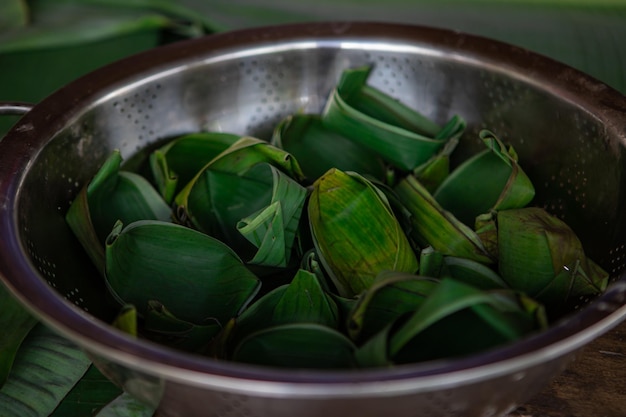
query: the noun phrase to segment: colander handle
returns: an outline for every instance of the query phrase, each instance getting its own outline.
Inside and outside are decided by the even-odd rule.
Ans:
[[[10,115],[17,116],[25,114],[31,110],[34,105],[29,103],[21,102],[4,102],[0,101],[0,116],[5,115]]]

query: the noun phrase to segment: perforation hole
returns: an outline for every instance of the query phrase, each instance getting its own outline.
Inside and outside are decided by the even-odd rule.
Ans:
[[[136,137],[139,141],[135,150],[141,149],[144,143],[154,138],[155,133],[152,124],[154,119],[151,113],[154,108],[153,102],[158,99],[162,87],[159,83],[152,86],[150,84],[138,92],[123,98],[116,100],[112,103],[113,108],[122,115],[122,119],[132,126],[133,130],[137,132]],[[123,147],[129,146],[129,142],[122,142]]]

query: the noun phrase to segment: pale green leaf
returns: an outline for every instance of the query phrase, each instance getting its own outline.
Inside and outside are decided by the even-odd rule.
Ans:
[[[418,243],[424,247],[431,246],[445,255],[456,256],[471,259],[488,264],[493,262],[476,233],[469,227],[460,221],[453,215],[442,208],[421,183],[414,176],[410,175],[400,181],[394,189],[400,201],[411,214],[410,220],[413,228],[409,232]]]
[[[384,194],[369,181],[355,173],[345,173],[336,169],[331,169],[316,181],[308,205],[309,221],[317,252],[323,266],[337,288],[340,296],[353,297],[370,287],[378,273],[384,270],[389,270],[413,273],[418,270],[418,259],[391,208]]]

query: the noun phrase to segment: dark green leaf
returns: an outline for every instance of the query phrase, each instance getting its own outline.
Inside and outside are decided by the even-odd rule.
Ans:
[[[497,215],[499,270],[502,277],[512,288],[522,291],[546,305],[550,310],[557,310],[581,296],[589,296],[599,294],[606,288],[609,274],[592,261],[586,257],[582,244],[572,229],[561,220],[540,208],[529,207],[521,209],[499,211]]]
[[[336,88],[332,93],[323,112],[322,118],[325,125],[365,147],[375,152],[386,161],[403,170],[412,170],[427,161],[441,149],[449,138],[459,136],[462,132],[465,123],[458,123],[456,119],[448,122],[458,129],[442,128],[427,118],[386,94],[365,84],[372,68],[368,66],[344,71]],[[446,135],[438,135],[443,131]]]
[[[109,380],[92,364],[80,380],[65,397],[63,400],[49,417],[84,417],[94,415],[95,411],[100,409],[120,395],[123,391]]]
[[[123,304],[129,303],[135,305],[139,314],[146,315],[151,300],[159,301],[173,314],[180,319],[201,325],[209,318],[214,318],[223,323],[236,316],[259,290],[260,282],[244,265],[230,248],[216,239],[180,225],[155,221],[137,221],[123,228],[119,222],[107,240],[106,255],[106,282],[113,295]]]
[[[471,259],[484,263],[492,263],[493,261],[475,232],[441,207],[427,190],[410,174],[400,181],[394,189],[399,199],[410,213],[412,228],[409,232],[414,239],[424,247],[431,246],[437,251],[442,252],[443,254]]]
[[[487,149],[466,160],[451,173],[432,195],[438,203],[466,225],[473,226],[478,216],[491,210],[500,210],[525,207],[534,197],[535,190],[531,182],[517,162],[517,156],[513,148],[508,148],[491,132],[484,130],[479,134]]]
[[[152,174],[155,180],[158,189],[165,200],[170,204],[175,195],[182,190],[183,186],[190,182],[194,177],[205,165],[239,139],[239,135],[219,132],[202,132],[188,134],[172,139],[166,144],[152,153],[149,160]]]
[[[494,291],[484,291],[452,279],[444,278],[422,305],[394,331],[389,340],[389,354],[393,361],[403,363],[470,354],[514,341],[539,328],[535,309],[530,310],[520,302],[514,292]]]
[[[337,331],[318,324],[306,323],[304,324],[290,324],[271,327],[252,334],[242,341],[236,349],[232,360],[266,366],[296,368],[349,368],[353,366],[353,355],[355,347],[349,339]]]
[[[40,323],[32,330],[24,341],[17,356],[9,379],[0,390],[0,415],[4,417],[48,417],[83,376],[91,363],[82,350],[64,338]]]
[[[274,316],[274,309],[285,293],[288,287],[288,283],[274,289],[256,300],[247,307],[235,321],[233,326],[224,343],[229,345],[230,349],[223,349],[231,353],[234,348],[241,340],[249,335],[272,325],[272,321]]]
[[[383,271],[377,277],[372,286],[360,295],[350,315],[347,328],[351,339],[360,342],[368,339],[407,313],[411,313],[417,309],[437,286],[438,281],[433,279],[405,273],[397,272]]]
[[[152,417],[156,411],[152,408],[142,403],[130,395],[125,393],[122,393],[97,413],[94,417]]]
[[[288,265],[297,234],[301,216],[307,194],[307,190],[288,176],[269,164],[264,163],[253,166],[244,176],[249,179],[271,176],[271,198],[265,207],[237,222],[236,227],[241,234],[258,248],[257,253],[248,263],[270,266],[284,267]]]
[[[274,145],[285,150],[293,155],[298,161],[308,181],[313,182],[331,168],[337,168],[343,171],[354,171],[366,176],[370,176],[382,180],[386,173],[385,166],[375,153],[359,145],[351,140],[328,128],[323,124],[320,115],[304,114],[295,114],[284,119],[275,129],[272,141]]]
[[[303,270],[299,270],[293,280],[288,286],[285,292],[274,308],[272,319],[272,323],[276,324],[297,323],[316,323],[337,329],[339,314],[337,306],[332,298],[324,292],[316,276],[312,273]]]
[[[244,136],[211,161],[183,189],[175,198],[177,218],[181,223],[190,225],[199,230],[223,240],[245,259],[252,258],[257,250],[247,239],[240,234],[236,227],[240,220],[270,205],[273,188],[273,175],[271,170],[260,171],[253,175],[247,175],[252,168],[260,164],[270,164],[299,182],[302,178],[302,172],[296,160],[286,152],[258,139]]]
[[[146,313],[142,328],[142,335],[155,342],[181,350],[192,352],[204,353],[212,339],[218,334],[222,327],[218,321],[213,318],[208,318],[203,324],[196,324],[182,320],[174,316],[164,305],[157,301],[152,300],[148,302],[148,309]]]
[[[508,289],[509,287],[503,279],[493,269],[486,265],[473,260],[451,256],[447,256],[443,258],[444,266],[447,274],[458,281],[471,285],[477,288],[485,290],[494,289]]]
[[[450,156],[457,146],[459,141],[457,137],[453,137],[448,140],[442,149],[423,164],[413,170],[413,174],[420,183],[422,183],[427,190],[432,193],[435,191],[448,176],[450,172]]]
[[[0,327],[3,331],[0,334],[0,389],[6,381],[8,377],[18,350],[24,339],[35,325],[38,320],[29,312],[25,308],[21,303],[17,301],[4,285],[0,281]]]
[[[364,368],[379,367],[392,366],[393,364],[389,356],[389,336],[393,323],[387,326],[370,338],[362,345],[357,348],[354,355],[357,363],[359,367]]]
[[[443,253],[438,251],[434,250],[432,246],[428,246],[420,251],[420,262],[419,275],[429,277],[439,278],[443,275],[444,265],[444,257]]]
[[[106,238],[118,220],[124,223],[130,223],[137,220],[155,220],[168,221],[171,216],[170,208],[146,179],[134,173],[119,170],[122,160],[119,150],[115,150],[107,159],[89,183],[85,185],[72,203],[66,215],[66,221],[94,263],[100,271],[104,272],[104,246]]]

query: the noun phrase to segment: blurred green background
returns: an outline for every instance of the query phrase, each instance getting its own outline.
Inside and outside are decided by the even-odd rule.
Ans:
[[[626,0],[388,0],[383,2],[371,0],[311,0],[305,1],[273,0],[0,0],[0,100],[37,102],[56,89],[83,74],[119,58],[167,43],[220,31],[256,26],[305,21],[336,20],[377,20],[438,26],[491,37],[525,47],[562,61],[586,72],[622,91],[626,91],[626,53],[622,42],[626,37]],[[17,119],[4,117],[0,122],[0,136]]]

